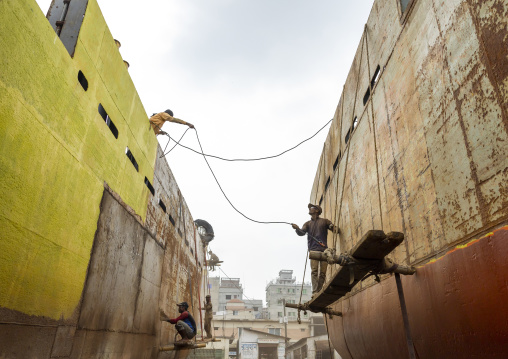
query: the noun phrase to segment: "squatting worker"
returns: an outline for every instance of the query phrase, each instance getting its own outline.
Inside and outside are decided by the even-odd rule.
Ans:
[[[166,121],[183,124],[189,126],[190,128],[194,128],[194,125],[177,118],[173,117],[173,112],[169,109],[165,111],[151,115],[153,116],[149,120],[154,131],[156,135],[161,134],[165,135],[167,132],[162,131],[162,127]]]
[[[295,224],[291,224],[299,236],[303,236],[307,233],[309,251],[317,251],[324,252],[327,247],[327,238],[328,230],[334,231],[335,233],[339,232],[338,227],[334,226],[330,220],[318,217],[322,213],[322,209],[319,205],[308,204],[309,214],[311,216],[311,220],[306,222],[301,229]],[[312,289],[313,295],[321,290],[326,278],[327,261],[311,260],[311,269]]]
[[[183,340],[189,340],[193,338],[196,334],[196,324],[194,319],[188,311],[188,305],[186,301],[181,303],[177,304],[180,315],[176,318],[172,319],[166,319],[164,320],[172,324],[175,324],[175,328],[180,335]]]

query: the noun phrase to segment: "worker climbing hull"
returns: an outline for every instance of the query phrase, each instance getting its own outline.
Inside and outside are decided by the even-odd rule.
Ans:
[[[172,316],[177,313],[177,302],[187,301],[201,334],[199,310],[206,276],[205,247],[196,231],[190,211],[160,148],[145,111],[96,0],[53,1],[47,20],[33,0],[20,1],[9,0],[0,2],[0,104],[0,203],[0,358],[185,358],[190,350],[169,354],[159,352],[159,348],[173,342],[176,332],[172,324],[160,321],[159,314],[161,310]]]
[[[338,105],[318,166],[310,201],[323,207],[323,216],[339,226],[341,231],[339,235],[328,234],[328,243],[339,253],[348,252],[357,245],[368,231],[402,232],[405,240],[389,255],[395,263],[416,267],[416,275],[401,277],[402,291],[397,289],[395,274],[380,274],[380,284],[371,276],[357,283],[351,291],[340,291],[332,285],[339,265],[328,266],[327,282],[314,303],[329,301],[329,293],[338,293],[330,308],[343,314],[328,320],[331,342],[343,358],[508,358],[508,348],[502,339],[508,337],[508,291],[504,283],[508,282],[508,113],[508,65],[508,2],[500,0],[394,1],[375,1]]]

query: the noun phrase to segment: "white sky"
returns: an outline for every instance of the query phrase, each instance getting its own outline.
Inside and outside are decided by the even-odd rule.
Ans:
[[[131,66],[129,70],[148,115],[170,108],[176,116],[196,125],[205,153],[230,158],[251,158],[277,154],[310,136],[332,118],[374,0],[347,1],[343,0],[147,0],[142,2],[131,0],[99,0],[99,4],[113,36],[121,42],[121,55]],[[266,283],[276,277],[280,269],[292,269],[298,281],[302,280],[306,251],[306,237],[298,237],[288,225],[268,225],[249,222],[231,208],[217,186],[202,157],[178,146],[167,159],[194,218],[207,220],[214,227],[215,237],[210,246],[223,262],[222,269],[231,277],[240,277],[247,297],[265,300]],[[307,206],[322,147],[328,131],[328,126],[317,137],[280,158],[258,162],[225,162],[213,159],[209,161],[226,193],[237,208],[252,218],[262,221],[286,221],[301,225],[308,220]],[[176,124],[166,124],[163,129],[178,139],[187,127]],[[194,132],[189,130],[181,143],[199,150]],[[45,15],[52,0],[36,0]],[[165,148],[167,137],[158,136],[161,146]],[[305,280],[310,281],[309,268]],[[224,275],[218,271],[209,275]]]

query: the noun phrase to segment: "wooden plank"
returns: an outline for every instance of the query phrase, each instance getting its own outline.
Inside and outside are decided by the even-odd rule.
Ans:
[[[339,267],[338,271],[325,283],[324,287],[308,304],[311,309],[322,309],[333,303],[352,290],[353,287],[367,275],[371,268],[368,265],[364,266],[359,265],[352,267]],[[350,253],[355,259],[372,260],[381,260],[403,242],[404,237],[403,233],[397,232],[391,232],[387,234],[380,230],[369,230],[353,248]],[[350,285],[350,270],[353,270],[354,279]]]

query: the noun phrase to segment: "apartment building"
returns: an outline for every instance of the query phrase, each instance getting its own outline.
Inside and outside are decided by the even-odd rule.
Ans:
[[[281,270],[278,277],[267,284],[266,289],[266,300],[268,316],[269,319],[284,318],[284,301],[287,303],[299,303],[301,298],[301,304],[311,299],[312,291],[310,283],[304,283],[304,284],[297,282],[292,270]],[[289,321],[295,321],[297,318],[297,310],[295,309],[286,308],[286,315]],[[307,319],[310,317],[301,313],[301,319]]]

